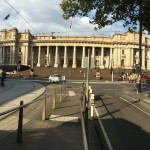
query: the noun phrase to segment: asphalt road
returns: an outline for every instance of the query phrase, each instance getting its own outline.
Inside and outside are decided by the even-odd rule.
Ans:
[[[107,135],[111,143],[113,149],[116,150],[149,150],[150,148],[150,108],[149,106],[139,102],[140,101],[133,96],[135,95],[131,96],[125,94],[125,90],[129,88],[130,86],[134,86],[136,85],[126,84],[92,84],[92,88],[95,94],[95,98],[96,102],[95,106],[99,114]]]

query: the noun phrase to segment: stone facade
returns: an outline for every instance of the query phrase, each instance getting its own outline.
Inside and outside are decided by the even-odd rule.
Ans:
[[[90,52],[91,59],[93,63],[92,68],[100,68],[102,69],[107,68],[117,68],[132,69],[134,65],[138,64],[139,60],[139,34],[136,32],[131,33],[127,31],[124,35],[119,32],[115,32],[113,36],[84,36],[86,37],[80,36],[58,36],[42,34],[40,35],[32,35],[28,30],[24,32],[19,33],[16,27],[12,29],[8,30],[5,29],[0,31],[0,58],[1,66],[18,66],[22,65],[29,66],[38,66],[36,67],[46,66],[61,67],[65,68],[70,67],[74,68],[78,67],[85,68],[85,61],[88,55],[88,48]],[[142,69],[150,69],[150,39],[145,37],[143,32],[142,41]]]

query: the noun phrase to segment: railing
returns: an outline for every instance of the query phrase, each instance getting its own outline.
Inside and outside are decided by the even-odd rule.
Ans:
[[[83,137],[84,149],[87,150],[88,150],[89,145],[91,147],[93,147],[93,149],[97,149],[102,150],[100,149],[107,150],[113,150],[113,149],[109,140],[109,138],[108,138],[102,123],[98,113],[94,105],[95,104],[94,95],[92,92],[91,86],[90,85],[88,90],[87,90],[89,95],[89,99],[87,102],[86,93],[86,87],[83,88],[83,96],[82,100],[80,104],[81,112],[81,119],[82,127]],[[97,119],[98,121],[99,126],[95,127],[93,120],[94,120]],[[100,142],[99,143],[95,143],[94,139],[95,140]],[[98,135],[96,140],[95,134],[96,135]],[[91,141],[88,140],[91,139]],[[91,132],[93,133],[88,133]],[[88,128],[89,126],[89,130]],[[97,116],[94,116],[95,115]],[[99,138],[101,139],[98,139]]]
[[[62,101],[65,97],[65,95],[66,89],[65,85],[63,86],[61,86],[60,89],[54,89],[54,91],[52,93],[43,95],[42,97],[35,100],[31,102],[24,104],[24,102],[22,101],[20,101],[20,106],[18,106],[16,107],[0,113],[0,130],[3,131],[8,130],[8,128],[12,131],[16,131],[17,129],[17,140],[16,138],[17,143],[22,143],[22,130],[25,125],[28,121],[29,120],[35,116],[35,113],[40,113],[41,118],[39,119],[44,120],[45,120],[49,118],[52,110],[56,108],[56,103],[58,103]],[[0,133],[1,137],[3,137],[3,133]],[[19,112],[19,115],[17,115],[17,112]],[[54,105],[55,103],[55,107]]]
[[[86,112],[86,99],[85,94],[86,90],[85,92],[85,87],[83,83],[82,92],[83,95],[80,102],[80,106],[81,118],[82,131],[83,139],[84,150],[88,150],[89,149],[88,146],[88,130],[87,132],[88,128],[88,122],[87,124],[88,120],[88,109]]]

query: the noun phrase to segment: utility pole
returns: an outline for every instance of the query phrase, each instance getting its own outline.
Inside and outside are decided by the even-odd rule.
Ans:
[[[139,68],[139,72],[138,70],[139,76],[139,83],[137,89],[138,87],[137,92],[140,93],[141,93],[141,68],[142,62],[141,64],[142,60],[142,48],[141,50],[142,44],[142,11],[140,6],[139,11],[139,18],[140,16],[139,23],[139,63],[138,61]]]
[[[88,49],[88,61],[87,74],[87,89],[89,85],[89,74],[90,62],[90,49]]]
[[[113,59],[112,57],[111,64],[111,70],[112,78],[112,83],[113,81],[113,77],[114,79],[113,74],[114,74],[113,69]]]
[[[31,61],[31,66],[33,70],[34,64],[34,52],[32,50],[32,54],[31,58],[32,56]]]

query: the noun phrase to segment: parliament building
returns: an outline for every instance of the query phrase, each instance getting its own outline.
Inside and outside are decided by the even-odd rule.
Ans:
[[[87,63],[88,51],[90,51],[91,68],[98,68],[102,69],[114,67],[113,68],[133,69],[133,67],[139,63],[139,36],[138,32],[128,32],[121,34],[118,30],[111,36],[57,36],[45,34],[35,35],[31,34],[29,30],[25,30],[24,32],[19,32],[17,28],[13,28],[8,30],[4,29],[0,31],[0,57],[1,69],[6,67],[17,68],[21,66],[40,67],[56,67],[68,68],[66,67],[76,68],[78,67],[83,68],[87,67]],[[143,32],[142,39],[142,53],[141,51],[142,56],[141,63],[142,64],[141,69],[150,69],[150,38],[147,38]]]

